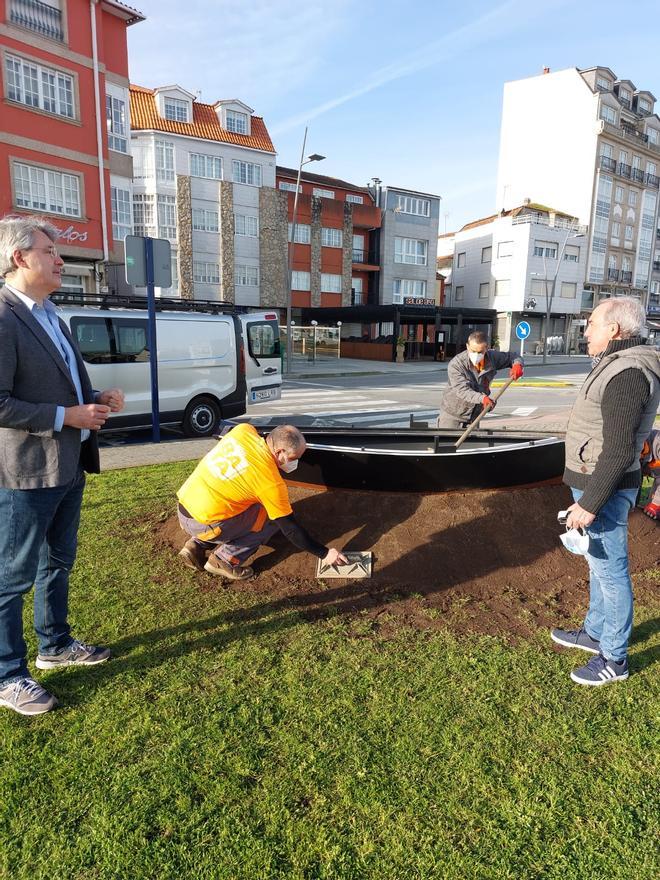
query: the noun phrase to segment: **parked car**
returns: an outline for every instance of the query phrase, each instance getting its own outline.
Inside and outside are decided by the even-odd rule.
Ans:
[[[282,381],[277,314],[264,312],[248,314],[157,311],[156,320],[160,425],[180,425],[187,436],[198,437],[211,436],[219,421],[245,414],[248,404],[280,398]],[[109,416],[104,431],[151,426],[152,415],[147,309],[101,308],[63,306],[59,311],[80,348],[94,388],[119,387],[125,391],[126,401],[123,412]]]

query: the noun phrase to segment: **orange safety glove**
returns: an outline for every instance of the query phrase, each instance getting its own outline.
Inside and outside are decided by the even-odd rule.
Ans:
[[[495,401],[488,396],[484,396],[482,400],[482,405],[484,410],[494,409],[495,405]]]
[[[650,502],[643,508],[643,512],[652,519],[656,520],[660,519],[660,505]]]
[[[523,365],[519,363],[514,363],[511,368],[509,374],[512,379],[516,380],[520,379],[523,375]]]

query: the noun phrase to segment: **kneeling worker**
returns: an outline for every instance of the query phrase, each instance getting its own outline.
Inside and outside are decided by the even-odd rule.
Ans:
[[[328,548],[314,540],[296,521],[281,472],[292,473],[306,448],[305,438],[296,427],[288,425],[276,426],[264,440],[250,424],[240,424],[227,433],[202,460],[177,493],[179,522],[184,531],[191,535],[179,554],[188,567],[235,580],[247,579],[253,575],[252,568],[242,564],[279,529],[298,548],[308,551],[328,564],[347,563],[346,557],[335,548]]]
[[[499,369],[510,367],[510,376],[516,380],[523,376],[523,359],[514,353],[488,349],[486,333],[477,331],[470,334],[467,341],[466,350],[458,354],[450,361],[448,369],[448,386],[442,397],[440,411],[436,424],[438,428],[462,429],[475,420],[483,410],[493,408],[495,404],[490,395],[491,381]]]

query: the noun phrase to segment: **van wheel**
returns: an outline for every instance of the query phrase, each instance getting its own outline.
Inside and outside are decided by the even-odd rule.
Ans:
[[[206,437],[211,435],[221,419],[221,412],[219,404],[212,397],[197,397],[186,408],[182,424],[184,435],[191,437]]]

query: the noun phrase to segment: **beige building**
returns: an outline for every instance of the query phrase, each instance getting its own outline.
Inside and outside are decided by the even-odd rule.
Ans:
[[[655,113],[655,95],[618,76],[606,66],[584,69],[571,68],[505,84],[504,92],[497,191],[497,209],[512,209],[530,197],[541,203],[558,205],[588,227],[586,274],[581,309],[589,311],[604,297],[623,294],[637,296],[652,313],[660,307],[660,237],[658,231],[658,193],[660,182],[660,119]]]

